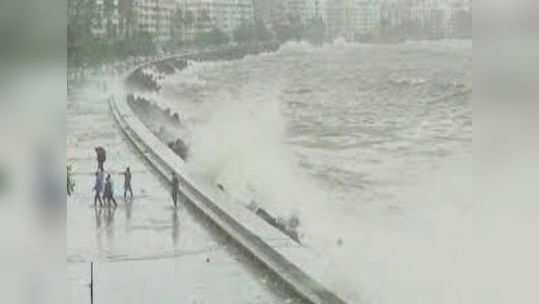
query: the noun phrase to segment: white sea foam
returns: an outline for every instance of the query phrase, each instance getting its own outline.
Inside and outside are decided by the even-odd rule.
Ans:
[[[212,183],[220,183],[237,200],[247,204],[252,200],[279,217],[299,216],[305,244],[325,253],[330,287],[340,291],[353,303],[391,304],[396,303],[459,303],[470,304],[522,302],[532,296],[531,277],[525,282],[513,280],[529,265],[519,257],[530,258],[538,254],[537,249],[525,236],[538,228],[531,215],[538,212],[535,204],[508,205],[509,198],[477,198],[472,191],[473,181],[471,169],[471,125],[457,120],[471,118],[471,104],[463,105],[452,100],[429,105],[430,81],[446,82],[427,71],[423,77],[405,74],[413,62],[402,61],[392,53],[402,47],[414,61],[424,57],[428,65],[437,64],[425,55],[426,51],[443,52],[449,43],[449,52],[457,51],[469,54],[465,42],[443,42],[439,45],[432,43],[409,43],[393,48],[381,47],[381,55],[376,46],[370,46],[367,52],[373,61],[384,54],[393,55],[386,58],[404,66],[385,65],[379,71],[398,72],[395,79],[430,79],[426,83],[422,80],[404,92],[386,86],[388,76],[369,73],[361,62],[361,73],[325,64],[319,72],[334,72],[341,69],[347,74],[338,81],[329,76],[320,84],[333,87],[323,94],[317,95],[322,89],[312,86],[313,93],[297,94],[287,86],[303,71],[280,67],[279,59],[290,64],[311,55],[334,52],[340,56],[352,56],[354,49],[363,45],[350,45],[350,52],[343,54],[340,44],[318,48],[302,43],[289,43],[274,55],[265,54],[259,61],[254,57],[195,73],[197,77],[211,79],[204,84],[185,82],[204,91],[204,101],[195,108],[196,123],[192,125],[192,157],[188,163],[192,174],[203,175]],[[248,79],[235,84],[230,78],[250,68],[257,69]],[[290,119],[303,120],[296,127],[304,131],[289,141]],[[355,94],[357,83],[365,84],[366,95]],[[288,98],[297,105],[290,110],[282,102]],[[178,107],[192,107],[191,97],[185,96],[185,104]],[[350,117],[346,113],[357,109],[358,118]],[[349,127],[348,133],[339,133],[339,129]],[[512,268],[502,262],[512,260]],[[461,135],[462,142],[451,139]],[[437,156],[440,150],[449,156]],[[320,124],[331,129],[319,130]],[[443,62],[436,68],[447,68]],[[302,85],[311,84],[303,79]],[[319,77],[315,74],[304,77]]]

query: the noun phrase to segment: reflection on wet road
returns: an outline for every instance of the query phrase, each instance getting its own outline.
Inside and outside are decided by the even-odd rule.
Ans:
[[[173,208],[168,187],[129,145],[115,125],[102,93],[98,93],[90,86],[70,98],[68,109],[68,163],[73,169],[72,176],[76,184],[75,192],[67,201],[67,259],[71,288],[71,298],[69,303],[87,303],[89,298],[88,282],[89,278],[89,263],[94,260],[96,297],[96,303],[281,303],[298,303],[289,294],[271,286],[269,277],[233,246],[211,226],[207,224],[182,201],[177,209]],[[93,200],[96,164],[94,150],[95,146],[103,146],[107,151],[105,170],[111,175],[118,207],[95,206]],[[131,169],[134,198],[126,202],[123,198],[123,178],[121,174],[128,165]],[[233,293],[229,290],[242,291]]]

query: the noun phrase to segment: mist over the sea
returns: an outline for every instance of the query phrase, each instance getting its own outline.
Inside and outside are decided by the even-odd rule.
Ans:
[[[472,261],[460,253],[460,247],[473,246],[474,232],[469,216],[476,216],[471,193],[472,127],[471,83],[472,41],[413,42],[397,45],[376,45],[337,43],[317,48],[305,43],[287,43],[276,53],[269,53],[230,62],[191,63],[189,68],[165,80],[159,102],[179,112],[189,131],[186,139],[192,148],[188,164],[193,174],[203,177],[213,184],[222,184],[233,199],[245,204],[255,203],[279,218],[299,217],[301,234],[305,244],[325,253],[332,283],[351,299],[375,303],[483,303],[485,299],[475,298],[472,286],[464,283],[463,275]]]

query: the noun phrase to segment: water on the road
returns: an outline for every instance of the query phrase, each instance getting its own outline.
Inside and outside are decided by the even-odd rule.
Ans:
[[[300,219],[304,243],[326,253],[335,288],[355,302],[374,303],[478,303],[488,300],[471,288],[476,277],[464,275],[474,260],[462,250],[474,245],[478,236],[473,233],[475,209],[470,197],[471,178],[472,128],[471,82],[472,45],[470,41],[443,42],[377,46],[339,43],[318,48],[299,43],[287,44],[280,51],[231,62],[194,63],[186,70],[166,79],[159,101],[178,111],[188,128],[192,157],[188,162],[193,174],[201,175],[213,183],[221,183],[234,198],[247,204],[253,201],[281,218],[297,215]]]
[[[285,302],[298,304],[303,303],[288,291],[274,286],[272,276],[264,271],[205,220],[193,212],[183,200],[178,209],[173,208],[169,188],[121,133],[108,109],[107,94],[101,88],[90,83],[71,96],[68,110],[67,163],[72,166],[76,192],[67,200],[67,265],[69,280],[69,303],[90,303],[90,263],[94,261],[94,289],[95,303],[242,303],[277,304]],[[94,149],[98,145],[107,149],[106,172],[112,175],[118,208],[94,206],[92,189],[95,179],[96,162]],[[123,200],[123,172],[128,165],[133,173],[134,200]]]

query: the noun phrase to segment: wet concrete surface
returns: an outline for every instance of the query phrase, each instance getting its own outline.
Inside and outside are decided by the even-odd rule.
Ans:
[[[181,202],[178,208],[173,208],[168,187],[129,144],[116,126],[108,108],[106,92],[89,83],[86,87],[74,90],[68,104],[68,117],[67,162],[72,168],[75,192],[67,201],[67,259],[70,287],[70,303],[89,303],[90,262],[94,262],[94,283],[95,303],[300,303],[290,293],[217,230],[189,207]],[[95,146],[102,146],[107,150],[106,172],[112,175],[116,200],[118,208],[94,206],[92,191],[97,167],[94,150]],[[123,200],[123,172],[127,166],[131,167],[134,196],[132,200]]]

